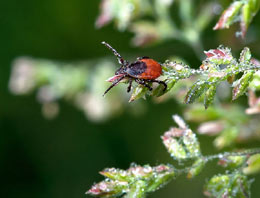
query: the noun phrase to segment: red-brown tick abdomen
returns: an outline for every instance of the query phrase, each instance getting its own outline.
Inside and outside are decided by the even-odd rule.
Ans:
[[[162,73],[162,69],[160,64],[156,61],[152,59],[141,59],[140,61],[145,63],[147,67],[145,71],[141,74],[138,77],[138,78],[143,79],[155,79],[159,77]]]

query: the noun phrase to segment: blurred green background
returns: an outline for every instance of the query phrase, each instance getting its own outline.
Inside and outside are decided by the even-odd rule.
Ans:
[[[172,161],[161,142],[160,137],[173,123],[171,114],[182,114],[176,102],[172,100],[161,104],[155,104],[149,100],[145,110],[137,115],[125,112],[104,122],[96,123],[86,119],[83,113],[70,104],[60,100],[60,114],[54,120],[46,120],[41,113],[41,105],[36,101],[34,93],[29,95],[21,96],[12,95],[8,89],[12,61],[17,57],[26,55],[31,57],[48,59],[66,62],[88,60],[112,55],[100,42],[104,40],[110,43],[122,54],[133,60],[135,57],[147,55],[159,61],[163,61],[171,55],[177,55],[187,60],[190,65],[199,66],[200,62],[191,48],[186,44],[173,40],[154,46],[146,48],[134,48],[129,45],[129,41],[132,36],[130,32],[120,32],[115,29],[113,24],[97,30],[94,24],[99,12],[99,1],[89,0],[77,0],[73,1],[59,0],[47,0],[41,1],[25,0],[21,1],[10,0],[0,2],[0,22],[1,26],[0,40],[0,145],[1,197],[16,198],[14,197],[27,198],[33,197],[42,198],[70,198],[87,197],[84,193],[90,188],[93,183],[104,179],[97,173],[106,167],[128,168],[131,162],[155,165],[162,163],[171,163]],[[202,197],[203,185],[207,177],[216,172],[216,167],[209,166],[196,179],[188,180],[183,177],[151,195],[151,197]],[[212,23],[203,34],[204,47],[208,49],[217,47],[220,43],[231,46],[237,53],[246,44],[236,40],[232,34],[232,39],[227,39],[230,29],[215,33],[211,29],[215,23]],[[249,33],[247,44],[255,55],[260,59],[259,27],[260,15],[255,18]],[[199,137],[202,145],[202,150],[208,154],[217,152],[211,144],[212,138],[204,137]],[[252,186],[252,197],[260,197],[260,192],[257,187],[260,183],[259,174]],[[141,107],[134,104],[128,104],[133,109]],[[254,144],[259,146],[259,142],[254,142]]]

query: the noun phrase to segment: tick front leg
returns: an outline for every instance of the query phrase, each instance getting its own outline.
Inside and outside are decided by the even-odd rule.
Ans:
[[[151,91],[153,90],[151,86],[146,83],[143,79],[135,79],[135,80],[137,83],[142,85],[146,87]]]
[[[129,85],[127,89],[127,92],[130,92],[132,87],[132,83],[133,79],[129,78]]]
[[[105,96],[106,93],[115,86],[128,75],[125,75],[121,77],[113,82],[111,86],[104,92],[103,96]]]

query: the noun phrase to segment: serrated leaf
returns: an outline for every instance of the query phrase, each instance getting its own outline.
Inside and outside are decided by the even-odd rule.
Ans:
[[[146,191],[145,190],[146,186],[146,182],[142,180],[139,180],[137,181],[131,185],[131,188],[130,188],[128,193],[123,197],[125,198],[144,198],[145,196]]]
[[[246,47],[241,51],[240,56],[240,60],[239,58],[240,63],[249,63],[251,60],[251,53],[249,48],[247,47]]]
[[[247,158],[244,156],[230,156],[226,157],[222,156],[224,157],[220,158],[218,164],[226,168],[233,169],[238,168],[238,167],[243,165]]]
[[[133,91],[131,96],[129,102],[133,102],[133,101],[138,99],[144,97],[146,93],[148,90],[149,89],[141,85],[138,85]]]
[[[185,97],[184,102],[187,104],[193,103],[194,101],[202,95],[204,91],[207,86],[207,82],[206,84],[205,81],[199,81],[195,83],[194,83],[189,90]]]
[[[184,147],[187,152],[187,156],[190,158],[196,158],[201,156],[200,145],[197,139],[196,134],[191,131],[193,130],[187,129],[183,135],[182,138],[183,143],[185,147]]]
[[[198,175],[204,167],[206,163],[205,159],[204,158],[200,158],[194,162],[190,170],[188,171],[187,178],[191,179],[192,178]]]
[[[225,28],[229,28],[230,25],[235,22],[236,16],[238,15],[241,8],[243,4],[241,1],[235,1],[223,12],[219,20],[215,26],[214,26],[213,30],[223,29]]]
[[[105,197],[109,197],[118,196],[122,195],[125,189],[126,190],[128,188],[128,184],[127,182],[111,181],[102,181],[98,183],[93,185],[90,190],[87,191],[86,194],[89,194],[93,196]]]
[[[250,188],[252,181],[253,180],[248,180],[248,178],[244,175],[237,171],[231,174],[217,175],[216,175],[211,178],[206,184],[204,194],[209,197],[223,197],[242,198],[246,198],[250,197]]]
[[[250,82],[253,80],[253,76],[255,72],[253,71],[247,71],[249,72],[245,72],[241,78],[233,83],[234,87],[232,91],[232,100],[234,100],[241,96],[246,92]]]
[[[211,105],[214,99],[216,92],[217,85],[215,84],[210,85],[209,87],[205,93],[204,98],[204,106],[206,110],[210,104]]]
[[[152,192],[156,190],[162,186],[163,185],[164,185],[171,179],[175,176],[175,171],[171,167],[163,165],[158,165],[160,166],[154,167],[154,173],[153,177],[150,181],[147,188],[147,192]]]
[[[260,1],[258,0],[246,0],[248,1],[241,0],[237,0],[232,3],[222,14],[219,20],[213,29],[215,30],[220,29],[228,28],[231,24],[236,22],[239,21],[240,23],[241,34],[243,38],[245,37],[248,27],[253,18],[256,14],[258,11],[260,7]]]
[[[106,168],[105,170],[98,172],[102,175],[112,180],[124,181],[127,182],[131,181],[131,177],[130,176],[127,172],[127,171],[119,169],[113,168]]]
[[[204,52],[207,57],[206,61],[212,62],[219,65],[222,64],[230,64],[234,59],[229,48],[225,48],[221,46],[216,49],[211,49],[207,51],[204,51]]]
[[[187,158],[187,155],[184,146],[180,143],[179,142],[175,137],[178,132],[179,134],[179,130],[176,128],[171,128],[169,131],[165,132],[163,136],[161,137],[165,146],[167,150],[174,159],[178,160],[182,160]]]
[[[201,156],[200,147],[199,143],[196,137],[196,134],[192,132],[192,130],[188,128],[187,127],[185,123],[179,116],[175,115],[173,117],[175,121],[179,126],[179,128],[169,128],[171,129],[163,134],[162,138],[163,142],[168,151],[174,159],[179,160],[179,161],[188,159],[193,158],[197,158]]]

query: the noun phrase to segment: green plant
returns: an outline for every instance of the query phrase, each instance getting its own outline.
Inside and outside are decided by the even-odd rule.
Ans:
[[[177,92],[184,86],[188,91],[183,95],[184,103],[190,104],[197,100],[202,99],[206,111],[197,105],[187,107],[185,117],[193,121],[202,122],[198,129],[200,134],[218,135],[214,142],[215,146],[220,149],[233,144],[241,135],[246,126],[258,125],[246,114],[259,113],[259,99],[255,96],[254,91],[259,89],[258,84],[260,63],[252,57],[250,50],[246,47],[241,51],[239,59],[234,58],[229,48],[221,46],[216,49],[204,51],[206,58],[198,69],[194,69],[185,64],[166,60],[162,65],[163,71],[162,79],[167,83],[167,90],[163,92],[163,86],[159,85],[151,91],[141,85],[137,85],[130,98],[129,102],[142,98],[163,96],[172,89]],[[208,180],[204,187],[204,195],[208,197],[250,197],[250,187],[253,180],[247,175],[260,172],[260,149],[252,149],[234,152],[228,152],[206,156],[202,154],[197,137],[181,118],[175,114],[173,118],[179,127],[169,129],[162,137],[163,143],[170,154],[179,166],[167,165],[162,164],[154,167],[148,165],[142,166],[134,164],[125,170],[110,168],[100,172],[107,179],[94,185],[87,193],[95,196],[106,197],[122,196],[127,198],[136,197],[145,197],[149,193],[159,189],[169,182],[182,174],[186,174],[188,179],[195,177],[204,169],[207,163],[213,160],[218,160],[218,164],[227,170],[224,174],[216,174]],[[135,40],[135,45],[142,45],[156,41],[175,37],[188,43],[192,46],[198,55],[198,49],[202,49],[199,35],[200,31],[192,25],[198,22],[191,11],[192,1],[178,1],[180,8],[180,16],[184,20],[183,29],[178,29],[169,16],[169,9],[173,1],[162,2],[156,1],[146,5],[147,10],[139,10],[133,15],[127,19],[127,23],[122,23],[122,19],[117,15],[110,15],[109,19],[102,23],[101,19],[105,14],[106,9],[110,6],[111,10],[122,2],[110,0],[103,4],[102,11],[97,24],[101,26],[114,19],[118,22],[118,28],[122,30],[126,29],[135,30],[136,35]],[[223,13],[213,30],[228,28],[232,23],[240,21],[241,37],[245,37],[249,24],[259,9],[260,1],[234,1]],[[217,89],[223,82],[227,82],[232,89],[232,101],[243,95],[249,90],[249,107],[245,112],[233,104],[229,108],[228,114],[221,105],[214,103]],[[153,6],[158,17],[152,22],[135,20],[141,16],[148,13]],[[207,18],[202,25],[210,22],[210,14],[204,13]],[[134,6],[143,8],[143,5],[139,5],[139,1],[132,1]],[[180,80],[185,80],[182,86],[178,85]],[[159,28],[159,24],[164,24],[165,29]],[[180,94],[176,94],[175,98],[180,99]],[[191,34],[190,29],[196,30]],[[208,6],[213,6],[209,2]],[[189,35],[197,35],[192,37]]]
[[[130,97],[129,102],[133,102],[140,107],[147,105],[139,98],[150,98],[156,102],[160,102],[174,98],[184,110],[184,120],[200,124],[196,130],[199,134],[216,136],[212,144],[218,149],[228,148],[233,149],[237,142],[246,141],[250,139],[259,139],[260,135],[259,127],[260,99],[256,96],[260,88],[260,62],[251,55],[250,48],[246,47],[241,51],[239,58],[235,58],[228,47],[220,46],[216,49],[204,50],[202,39],[203,31],[208,27],[220,8],[219,4],[212,1],[202,1],[198,4],[191,0],[143,0],[103,0],[101,4],[101,13],[96,22],[96,27],[100,28],[113,21],[118,31],[131,31],[134,35],[131,43],[138,47],[147,46],[174,40],[178,40],[192,48],[198,59],[203,60],[197,69],[192,67],[175,57],[171,57],[162,64],[163,73],[160,78],[167,84],[167,90],[163,91],[163,85],[154,86],[152,92],[141,85],[136,85]],[[231,152],[221,152],[216,155],[204,155],[201,150],[199,142],[196,135],[178,115],[173,117],[179,128],[170,128],[162,137],[163,144],[174,160],[173,164],[161,164],[156,166],[132,164],[129,169],[125,170],[114,168],[108,168],[100,172],[106,179],[94,185],[87,193],[94,196],[107,197],[142,197],[161,188],[172,180],[177,179],[179,175],[186,174],[188,179],[196,177],[206,166],[210,162],[217,162],[227,172],[217,173],[207,181],[204,187],[204,195],[210,197],[246,197],[250,197],[250,188],[252,181],[250,174],[260,173],[260,149],[248,149]],[[42,110],[45,118],[52,118],[56,116],[59,110],[58,101],[62,99],[76,105],[93,121],[102,121],[118,113],[129,105],[124,86],[113,89],[113,94],[104,99],[101,96],[104,91],[105,84],[104,80],[115,71],[114,62],[107,58],[69,64],[23,57],[17,59],[14,63],[9,84],[10,91],[15,94],[27,94],[33,91],[37,91],[37,99],[43,106]],[[228,28],[234,23],[240,22],[240,31],[235,35],[245,37],[249,26],[260,7],[260,0],[235,0],[223,12],[213,30]],[[229,102],[235,100],[247,94],[249,107],[245,108],[241,104]],[[172,12],[173,6],[178,12]],[[203,58],[203,51],[207,58]],[[217,93],[220,88],[222,93]],[[232,93],[231,98],[228,93]]]
[[[206,156],[201,153],[199,142],[195,134],[189,129],[184,121],[179,116],[175,115],[173,117],[179,128],[172,127],[161,137],[164,145],[172,158],[178,162],[180,167],[177,168],[170,164],[166,165],[162,164],[154,167],[147,165],[143,166],[132,164],[129,169],[124,170],[113,168],[108,168],[100,172],[106,179],[92,186],[92,188],[86,193],[101,197],[106,197],[123,196],[127,198],[145,197],[149,193],[156,191],[172,180],[177,178],[180,174],[186,174],[188,179],[190,179],[198,175],[205,167],[207,163],[213,160],[218,161],[218,164],[230,171],[223,174],[217,174],[210,179],[206,184],[204,188],[204,194],[209,197],[250,197],[250,186],[253,180],[248,178],[248,174],[254,173],[260,171],[260,149],[252,149],[236,152],[228,152]]]

